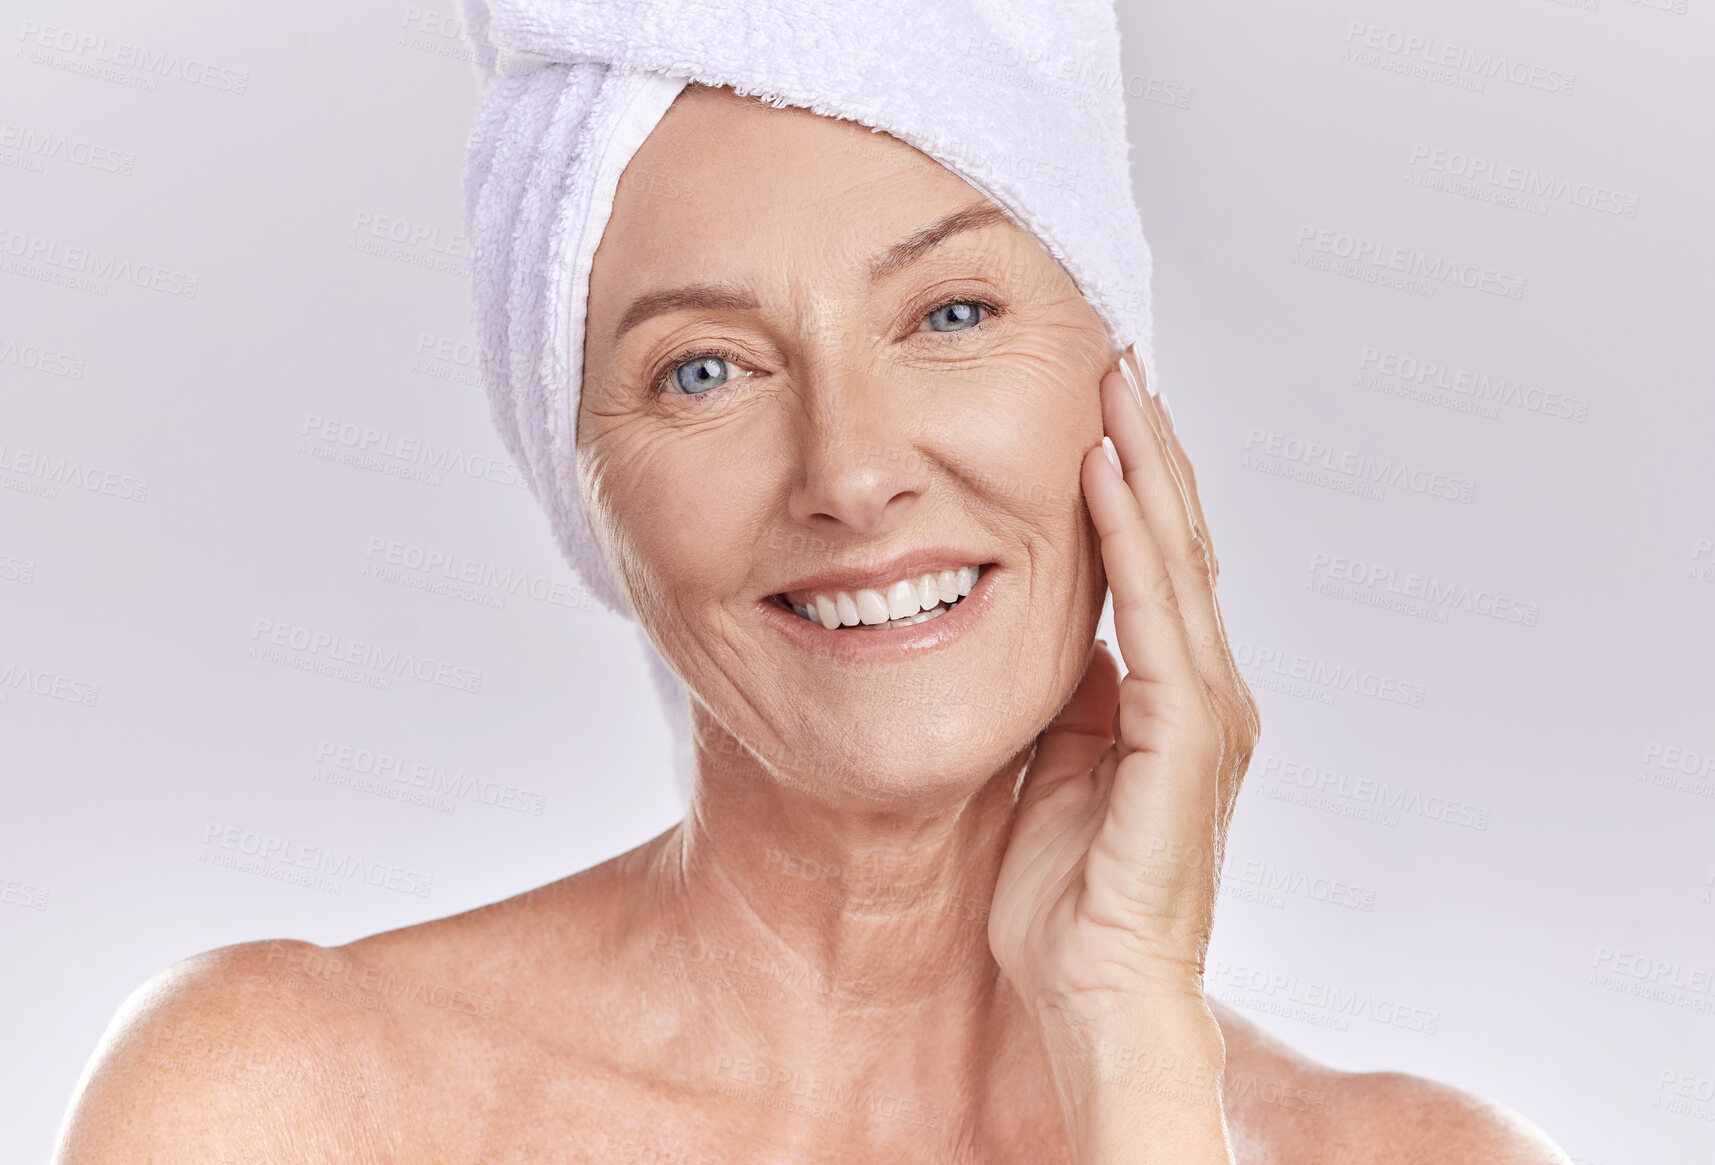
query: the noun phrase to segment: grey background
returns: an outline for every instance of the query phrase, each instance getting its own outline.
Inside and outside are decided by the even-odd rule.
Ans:
[[[1710,281],[1710,0],[1483,0],[1161,5],[1121,0],[1136,187],[1155,252],[1159,363],[1221,553],[1223,612],[1266,723],[1235,825],[1210,989],[1307,1053],[1345,1069],[1395,1068],[1455,1082],[1523,1110],[1586,1165],[1706,1162],[1715,1131],[1715,405],[1708,390]],[[505,462],[476,385],[461,239],[460,170],[475,91],[451,3],[230,7],[185,1],[147,5],[27,2],[7,18],[0,79],[0,559],[0,1159],[43,1160],[74,1082],[119,1001],[153,971],[218,944],[284,935],[331,943],[476,906],[595,863],[666,829],[679,812],[659,717],[632,631],[571,587],[534,502]],[[327,655],[265,649],[278,628],[378,645],[482,675],[475,692],[372,670],[347,679],[304,668]],[[359,858],[375,875],[290,885],[281,862],[231,866],[245,833]],[[337,423],[452,449],[436,473],[395,457],[342,462]],[[1451,279],[1403,289],[1326,263],[1358,239]],[[435,554],[478,581],[439,589],[417,556]],[[425,805],[402,774],[432,770],[454,786]],[[1351,465],[1408,466],[1406,481],[1373,489]],[[1446,185],[1475,156],[1493,164],[1477,184]],[[372,752],[403,763],[351,784]],[[125,64],[119,41],[176,65]],[[1363,694],[1383,681],[1417,705]]]

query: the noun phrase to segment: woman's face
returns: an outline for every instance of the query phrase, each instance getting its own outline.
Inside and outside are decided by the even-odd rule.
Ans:
[[[1026,749],[1075,688],[1099,617],[1106,582],[1079,488],[1081,457],[1102,438],[1097,381],[1116,361],[1106,328],[1055,261],[962,179],[895,139],[852,124],[692,86],[680,97],[628,165],[591,272],[584,383],[577,434],[580,487],[594,529],[651,637],[719,724],[788,783],[908,807],[964,797]],[[973,590],[938,616],[905,628],[876,624],[875,597],[905,603],[894,581],[983,566]],[[818,616],[817,591],[841,614],[840,590],[860,609],[859,625],[829,629],[787,609],[783,593]]]

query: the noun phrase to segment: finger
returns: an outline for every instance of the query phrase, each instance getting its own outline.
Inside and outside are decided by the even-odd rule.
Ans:
[[[1162,400],[1145,395],[1162,441],[1162,448],[1177,471],[1177,482],[1185,502],[1187,520],[1194,531],[1201,531],[1201,545],[1206,554],[1206,596],[1182,607],[1195,649],[1195,655],[1222,730],[1222,786],[1219,795],[1223,818],[1230,813],[1242,776],[1260,732],[1260,722],[1254,697],[1246,685],[1233,658],[1215,590],[1219,567],[1196,487],[1193,470]],[[1121,361],[1122,371],[1130,372],[1137,365],[1135,349],[1129,349]]]
[[[1197,492],[1189,460],[1179,443],[1165,405],[1159,394],[1151,394],[1147,389],[1141,364],[1136,356],[1135,347],[1130,347],[1120,358],[1119,367],[1157,438],[1185,507],[1193,546],[1200,550],[1200,556],[1212,580],[1214,576],[1214,555],[1210,534]]]
[[[1160,395],[1155,398],[1164,422],[1163,431],[1184,485],[1188,494],[1197,528],[1201,530],[1208,563],[1211,584],[1218,583],[1219,567],[1218,553],[1213,545],[1211,529],[1205,517],[1195,477],[1195,471],[1177,435],[1171,415]]]
[[[1086,850],[1085,871],[1092,884],[1125,888],[1122,898],[1092,902],[1092,912],[1121,926],[1136,921],[1135,907],[1154,919],[1195,920],[1205,915],[1206,877],[1218,848],[1219,744],[1165,559],[1132,489],[1099,447],[1084,459],[1083,482],[1112,597],[1117,642],[1126,667],[1114,719],[1115,743],[1096,769],[1097,789],[1105,794],[1106,808]],[[1103,391],[1128,392],[1114,375],[1104,380]]]
[[[1165,442],[1171,453],[1187,496],[1195,529],[1201,530],[1208,559],[1209,572],[1212,584],[1218,582],[1219,568],[1218,554],[1212,543],[1212,533],[1204,514],[1192,464],[1177,434],[1175,422],[1162,393],[1149,394],[1141,364],[1133,348],[1128,348],[1122,359],[1122,369],[1135,373],[1135,393],[1152,405],[1155,410]]]
[[[1099,640],[1092,647],[1083,676],[1069,701],[1039,736],[1019,800],[1021,808],[1041,799],[1069,778],[1080,776],[1092,769],[1114,742],[1112,715],[1118,703],[1120,676],[1117,661]]]
[[[1168,781],[1169,788],[1149,794],[1150,809],[1137,808],[1138,821],[1168,815],[1180,830],[1196,832],[1205,824],[1225,820],[1236,789],[1225,761],[1255,746],[1247,736],[1249,691],[1242,691],[1215,605],[1208,572],[1192,534],[1191,512],[1168,451],[1149,414],[1140,408],[1120,372],[1104,377],[1101,388],[1104,422],[1121,460],[1128,489],[1171,582],[1176,607],[1174,620],[1196,681],[1181,693],[1182,705],[1175,714],[1196,765],[1197,777],[1189,781]],[[1129,726],[1118,736],[1135,749],[1140,726]],[[1124,724],[1134,715],[1122,694],[1118,718]],[[1110,565],[1110,589],[1114,589],[1117,631],[1120,598]]]
[[[1144,730],[1152,720],[1172,731],[1192,728],[1202,707],[1202,688],[1169,568],[1133,489],[1108,461],[1105,451],[1099,446],[1086,455],[1083,468],[1083,488],[1100,541],[1104,569],[1112,596],[1117,643],[1128,674],[1122,683],[1137,692],[1138,716],[1129,715],[1125,692],[1120,695],[1125,750],[1164,751],[1170,742],[1160,735],[1145,739]],[[1103,380],[1104,396],[1126,391],[1115,374]]]
[[[1101,391],[1105,429],[1118,452],[1126,479],[1160,545],[1170,573],[1200,673],[1217,676],[1228,662],[1214,602],[1203,537],[1195,523],[1192,509],[1171,452],[1161,432],[1153,405],[1139,406],[1122,372],[1115,372],[1104,378]]]

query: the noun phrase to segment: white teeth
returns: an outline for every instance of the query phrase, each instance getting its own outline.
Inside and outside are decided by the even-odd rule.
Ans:
[[[918,613],[921,609],[918,589],[913,580],[900,580],[890,586],[887,596],[888,618],[893,619],[902,619]]]
[[[916,580],[916,587],[920,609],[926,611],[939,604],[940,600],[938,584],[933,574],[927,574]]]
[[[825,594],[816,594],[814,601],[817,615],[825,628],[831,630],[840,626],[842,621],[836,605],[835,601]]]
[[[950,605],[962,596],[958,588],[958,573],[952,570],[943,570],[936,576],[937,596],[941,602]]]
[[[860,625],[870,626],[903,627],[937,617],[969,593],[980,575],[981,567],[967,566],[895,581],[885,589],[863,588],[853,591],[817,592],[806,605],[786,605],[798,615],[829,630]]]
[[[938,605],[930,609],[923,611],[918,614],[889,622],[885,627],[892,628],[908,626],[927,621],[938,617],[946,612],[948,608]]]
[[[886,622],[890,617],[888,603],[879,592],[865,587],[856,592],[854,598],[860,621],[867,626]]]

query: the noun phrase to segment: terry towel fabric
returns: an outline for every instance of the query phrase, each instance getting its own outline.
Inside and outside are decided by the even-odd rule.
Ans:
[[[600,552],[580,504],[575,457],[588,275],[625,166],[687,82],[716,86],[885,131],[951,169],[1005,210],[1058,260],[1108,326],[1118,351],[1135,344],[1152,392],[1158,392],[1149,306],[1151,259],[1133,199],[1125,127],[1125,86],[1111,0],[507,0],[461,0],[483,96],[469,142],[464,192],[482,376],[501,438],[548,515],[562,553],[589,591],[612,611],[635,620],[635,613]],[[673,733],[673,759],[681,791],[689,793],[692,759],[687,691],[644,635],[646,656]]]

